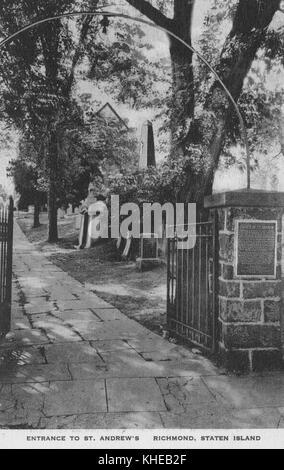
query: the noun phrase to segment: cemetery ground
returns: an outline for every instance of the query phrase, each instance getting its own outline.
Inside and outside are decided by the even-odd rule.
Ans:
[[[42,229],[33,232],[34,244],[28,240],[16,221],[15,226],[13,272],[12,336],[0,342],[0,427],[4,429],[105,429],[162,428],[237,429],[284,428],[284,375],[282,371],[256,373],[239,376],[228,374],[218,368],[208,359],[161,337],[127,316],[111,302],[107,302],[91,288],[79,281],[50,260],[53,255],[58,262],[58,256],[67,256],[66,246],[48,248],[40,239],[39,233]],[[99,278],[102,265],[98,263],[94,266]],[[63,230],[69,230],[67,222]]]

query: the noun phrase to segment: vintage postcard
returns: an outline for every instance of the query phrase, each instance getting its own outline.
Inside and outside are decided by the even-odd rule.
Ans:
[[[284,336],[283,284],[284,268],[283,232],[284,196],[284,1],[270,0],[0,0],[0,448],[65,448],[108,449],[99,463],[130,467],[135,464],[121,451],[129,449],[168,450],[266,448],[284,448],[284,383],[283,360]],[[155,464],[173,463],[171,454],[161,454]],[[177,465],[187,463],[183,453],[175,455]]]

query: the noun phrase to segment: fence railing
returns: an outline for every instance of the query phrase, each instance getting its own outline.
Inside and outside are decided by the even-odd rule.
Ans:
[[[168,327],[171,333],[190,343],[199,347],[208,352],[216,352],[218,296],[218,263],[217,230],[216,221],[196,223],[196,246],[191,249],[179,249],[176,237],[168,241],[168,254],[167,313]]]
[[[14,207],[12,198],[10,198],[8,204],[0,206],[0,337],[5,335],[10,330],[11,324],[11,312],[12,290],[12,262],[13,240],[13,215]]]

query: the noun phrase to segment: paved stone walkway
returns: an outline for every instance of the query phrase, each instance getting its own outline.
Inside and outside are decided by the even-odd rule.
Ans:
[[[105,428],[271,428],[284,427],[284,373],[276,373],[240,377],[224,375],[206,359],[155,335],[86,289],[78,282],[50,262],[28,242],[16,223],[15,226],[14,278],[12,324],[15,339],[0,346],[0,428],[82,428],[86,429]]]

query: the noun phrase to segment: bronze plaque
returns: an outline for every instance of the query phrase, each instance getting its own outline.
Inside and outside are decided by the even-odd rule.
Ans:
[[[237,222],[236,247],[236,275],[242,277],[276,277],[277,245],[277,221],[261,221],[243,220]]]

